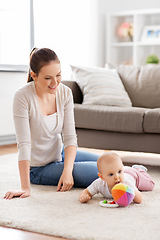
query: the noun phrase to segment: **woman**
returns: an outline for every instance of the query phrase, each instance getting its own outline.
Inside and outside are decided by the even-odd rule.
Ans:
[[[34,48],[30,55],[30,68],[28,76],[28,83],[19,89],[15,94],[13,106],[13,113],[17,139],[18,155],[19,169],[21,184],[21,190],[17,191],[10,191],[5,194],[4,199],[12,199],[14,196],[22,198],[30,196],[30,182],[34,184],[53,185],[57,185],[57,191],[67,191],[71,189],[73,185],[76,187],[85,187],[87,186],[98,177],[97,174],[98,172],[96,164],[98,155],[81,151],[77,151],[77,139],[75,129],[73,106],[73,99],[71,90],[66,86],[61,83],[61,67],[60,62],[55,52],[49,49],[45,48],[38,49]]]

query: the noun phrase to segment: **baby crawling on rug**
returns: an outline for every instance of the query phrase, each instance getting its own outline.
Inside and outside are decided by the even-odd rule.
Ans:
[[[139,191],[152,191],[154,188],[155,184],[148,173],[147,172],[147,168],[141,165],[134,165],[131,167],[128,166],[124,166],[121,159],[116,153],[112,152],[108,152],[100,156],[97,161],[97,165],[99,173],[98,174],[99,178],[97,179],[90,185],[80,193],[79,200],[80,202],[84,203],[88,201],[92,198],[93,195],[100,193],[106,198],[113,198],[111,194],[111,191],[114,186],[119,183],[123,183],[129,186],[134,190],[135,194],[135,196],[133,200],[135,203],[141,203],[142,199],[142,193]]]

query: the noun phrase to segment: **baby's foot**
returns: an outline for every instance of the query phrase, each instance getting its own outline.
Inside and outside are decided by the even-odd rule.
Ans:
[[[145,166],[141,165],[133,165],[132,168],[138,168],[142,169],[142,170],[147,172],[148,170]]]
[[[88,190],[89,189],[85,189],[80,193],[79,200],[81,203],[84,203],[90,200],[92,196]]]

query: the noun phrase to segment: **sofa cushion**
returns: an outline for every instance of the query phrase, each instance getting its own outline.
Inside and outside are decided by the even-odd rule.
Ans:
[[[153,108],[159,108],[160,106],[160,65],[157,65],[149,64],[144,66],[138,67],[133,66],[121,65],[117,66],[116,68],[125,88],[132,102],[132,105],[136,107]]]
[[[144,114],[146,109],[141,108],[129,107],[123,108],[125,107],[115,107],[107,106],[93,105],[89,105],[75,104],[74,110],[75,112],[75,120],[76,128],[84,128],[89,129],[102,130],[120,132],[139,133],[143,133],[142,123],[143,121]]]
[[[82,103],[83,99],[83,95],[81,90],[77,83],[75,81],[63,80],[62,79],[62,83],[69,87],[72,91],[73,95],[74,103]]]
[[[108,105],[106,106],[120,106],[127,107],[132,105],[131,100],[130,100],[128,95],[124,88],[123,84],[116,70],[107,69],[98,67],[81,67],[71,66],[72,68],[73,76],[75,81],[77,82],[81,89],[83,94],[83,104]]]
[[[160,133],[160,108],[155,108],[157,109],[151,109],[145,112],[144,118],[144,122],[143,126],[145,134],[146,133]]]

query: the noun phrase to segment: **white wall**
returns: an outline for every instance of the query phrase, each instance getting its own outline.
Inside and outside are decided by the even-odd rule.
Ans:
[[[15,131],[12,112],[13,99],[15,91],[20,87],[26,83],[27,79],[27,73],[21,72],[0,72],[0,82],[1,86],[0,91],[0,145],[1,145],[3,141],[3,137],[6,136],[5,139],[4,137],[5,140],[8,135],[10,139],[10,137],[15,135]]]
[[[106,45],[106,16],[107,14],[112,12],[127,11],[133,10],[148,9],[153,9],[160,8],[160,0],[99,0],[99,32],[98,47],[99,49],[97,59],[97,65],[100,66],[104,67],[105,63],[105,58],[106,48],[105,43]]]

